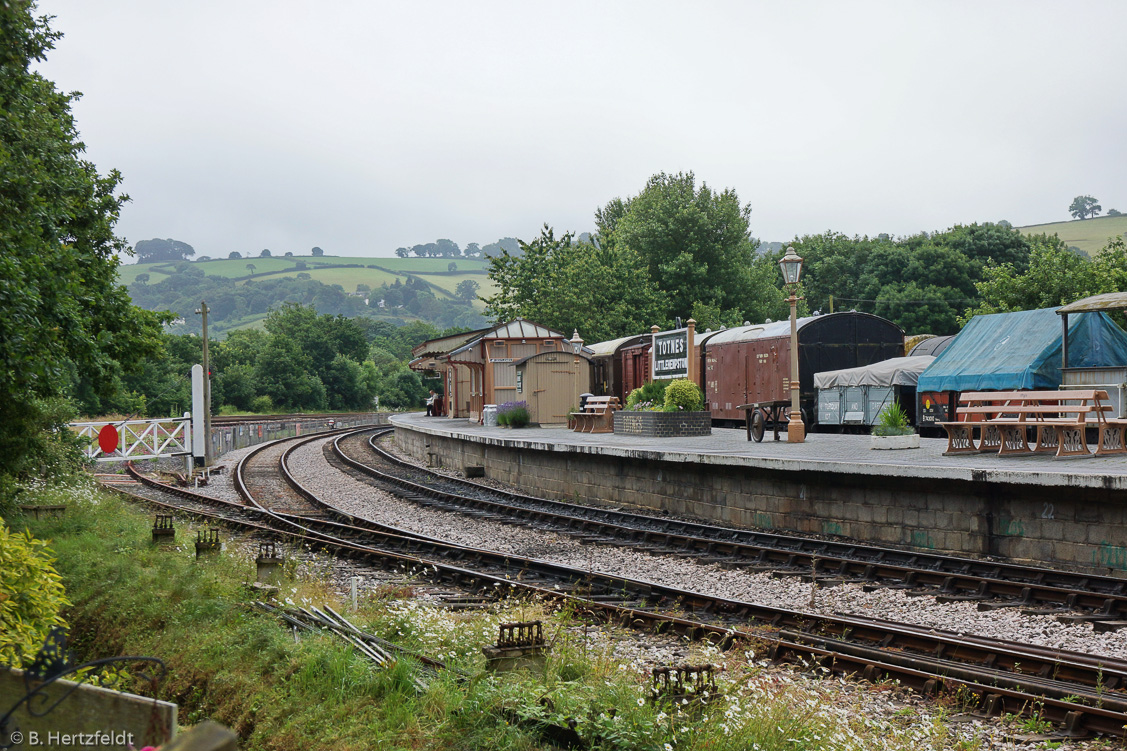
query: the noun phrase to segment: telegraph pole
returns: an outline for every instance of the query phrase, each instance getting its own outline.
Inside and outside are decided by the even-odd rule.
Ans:
[[[201,302],[201,307],[195,311],[202,317],[202,365],[204,373],[203,386],[204,418],[204,448],[205,452],[204,463],[205,467],[211,466],[213,458],[211,435],[211,406],[210,383],[210,370],[208,346],[208,313],[209,309],[206,302]]]

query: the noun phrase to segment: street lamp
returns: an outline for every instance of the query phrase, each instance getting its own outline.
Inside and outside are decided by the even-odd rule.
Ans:
[[[573,329],[573,336],[570,341],[572,345],[575,356],[575,362],[579,363],[579,355],[581,354],[584,341],[579,335],[577,329]]]
[[[805,427],[801,417],[800,398],[796,305],[798,300],[796,293],[801,274],[803,259],[795,253],[793,247],[788,247],[785,255],[779,262],[785,285],[789,290],[790,317],[791,327],[790,378],[791,406],[787,432],[789,442],[796,443],[805,441]]]

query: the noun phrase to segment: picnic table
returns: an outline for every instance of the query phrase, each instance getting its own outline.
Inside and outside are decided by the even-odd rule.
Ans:
[[[995,451],[1000,455],[1027,455],[1052,452],[1057,458],[1093,455],[1087,446],[1086,431],[1091,427],[1097,434],[1095,455],[1127,453],[1124,437],[1127,421],[1109,417],[1106,413],[1113,411],[1106,390],[1077,390],[966,392],[960,395],[955,421],[936,423],[947,431],[949,444],[945,455]],[[1031,431],[1035,436],[1034,446],[1030,447],[1028,440]]]

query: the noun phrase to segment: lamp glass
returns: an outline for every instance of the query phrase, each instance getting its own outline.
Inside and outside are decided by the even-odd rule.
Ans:
[[[801,274],[803,259],[795,253],[794,248],[788,248],[786,254],[779,262],[779,266],[782,272],[785,284],[791,285],[798,284]]]

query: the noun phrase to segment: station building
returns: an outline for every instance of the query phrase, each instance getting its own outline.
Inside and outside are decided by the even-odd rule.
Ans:
[[[591,363],[577,334],[570,339],[563,333],[530,321],[519,319],[490,328],[427,341],[415,347],[409,365],[413,370],[433,373],[443,384],[445,416],[480,421],[484,405],[523,401],[527,402],[532,422],[542,424],[566,423],[568,412],[579,404],[579,394],[588,391],[591,381]]]

